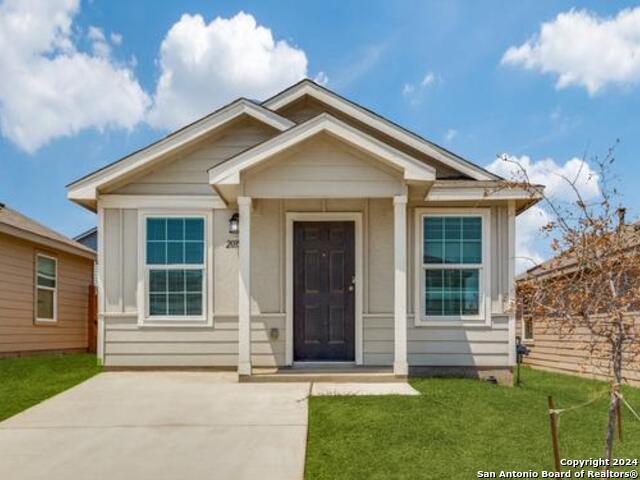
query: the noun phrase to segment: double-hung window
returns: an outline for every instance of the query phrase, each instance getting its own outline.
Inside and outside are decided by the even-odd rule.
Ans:
[[[55,258],[40,254],[36,254],[36,321],[53,322],[57,321],[57,261]]]
[[[206,273],[205,218],[195,216],[181,217],[175,216],[147,216],[145,220],[146,237],[145,241],[146,315],[149,320],[204,320],[206,316]]]
[[[417,323],[431,323],[447,321],[464,321],[485,320],[485,292],[488,285],[486,262],[487,224],[488,216],[485,212],[473,213],[443,213],[420,213],[418,226],[420,246],[419,282],[420,288],[420,317]]]

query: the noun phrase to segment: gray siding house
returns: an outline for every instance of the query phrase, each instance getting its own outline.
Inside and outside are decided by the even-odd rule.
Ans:
[[[241,376],[253,375],[256,367],[293,367],[320,363],[339,367],[384,366],[395,374],[452,372],[509,377],[514,360],[514,245],[516,216],[537,201],[524,189],[505,185],[501,178],[311,81],[303,80],[262,103],[239,99],[151,145],[68,185],[68,198],[98,214],[98,250],[100,270],[98,354],[107,367],[221,367],[237,369]]]

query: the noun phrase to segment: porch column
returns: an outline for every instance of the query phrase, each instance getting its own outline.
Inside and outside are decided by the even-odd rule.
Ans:
[[[251,197],[238,197],[237,201],[239,208],[239,280],[238,303],[238,375],[251,375],[251,310],[250,271],[250,262],[251,248],[250,250],[251,201]]]
[[[407,196],[395,196],[393,200],[394,206],[394,267],[395,272],[394,279],[394,365],[393,367],[395,375],[408,375],[407,348],[407,275],[406,236]]]

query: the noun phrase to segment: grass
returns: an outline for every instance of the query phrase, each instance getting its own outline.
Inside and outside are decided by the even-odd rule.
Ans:
[[[102,368],[97,365],[96,356],[88,354],[67,354],[65,355],[48,355],[0,359],[0,421],[16,414],[87,379],[100,372]]]
[[[547,395],[554,395],[557,408],[565,408],[589,401],[608,388],[604,383],[571,376],[524,369],[522,387],[500,387],[475,380],[455,379],[417,379],[410,383],[423,395],[412,397],[389,396],[383,397],[310,397],[309,431],[306,460],[306,479],[464,479],[477,478],[477,471],[522,470],[553,470],[553,460],[550,442]],[[606,395],[592,404],[563,414],[560,421],[560,449],[562,458],[584,459],[602,457],[608,402]],[[624,442],[615,446],[615,457],[640,458],[640,423],[626,409],[623,413]],[[625,387],[624,396],[636,410],[640,410],[640,389]]]

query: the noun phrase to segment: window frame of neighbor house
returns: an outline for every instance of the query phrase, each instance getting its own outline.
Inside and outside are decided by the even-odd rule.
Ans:
[[[523,315],[522,320],[522,342],[534,342],[534,331],[533,318],[529,315]],[[527,333],[528,329],[527,328],[527,324],[530,324],[530,334],[528,337]]]
[[[141,269],[138,280],[142,287],[139,297],[142,313],[139,323],[147,325],[208,325],[211,317],[209,312],[211,291],[210,244],[209,234],[212,224],[210,212],[195,212],[156,211],[152,212],[141,212],[139,223],[141,234],[139,238],[139,265]],[[199,295],[199,302],[189,303],[189,299],[193,300]],[[182,297],[182,309],[178,304],[178,297]],[[159,312],[163,306],[164,314]],[[175,303],[170,302],[172,297]]]
[[[58,258],[41,252],[36,252],[35,257],[35,289],[34,314],[35,322],[40,323],[56,323],[58,319]],[[40,316],[40,291],[52,292],[51,300],[52,304],[51,308],[52,316],[51,318]],[[54,269],[53,276],[40,271],[40,259],[45,259],[53,262]],[[40,282],[41,279],[45,281],[53,282],[53,286],[45,284],[41,285]]]
[[[490,269],[490,232],[491,212],[489,208],[415,208],[415,241],[414,245],[415,259],[415,326],[486,326],[491,324]],[[427,307],[428,296],[427,287],[427,276],[433,287],[431,291],[434,295],[441,295],[440,306],[440,314],[434,313],[433,308],[439,305],[434,297],[431,313]],[[472,297],[475,292],[477,307],[464,312],[465,296]],[[441,258],[432,255],[432,261],[425,261],[425,249],[430,249]],[[457,304],[457,312],[446,311],[446,307]],[[428,223],[431,224],[432,231],[431,238],[427,237]],[[446,294],[451,298],[450,302],[445,302]],[[452,286],[447,292],[446,281]],[[463,274],[467,275],[468,282],[464,281]]]

